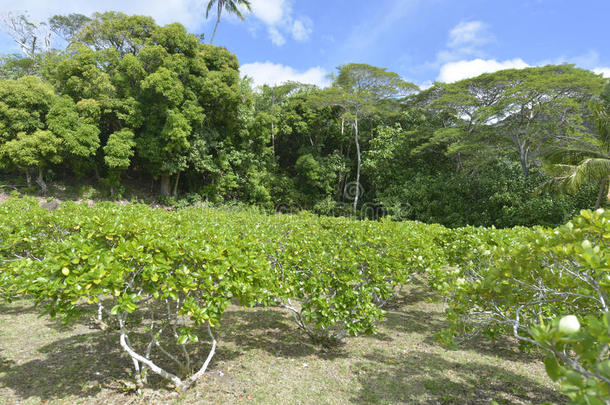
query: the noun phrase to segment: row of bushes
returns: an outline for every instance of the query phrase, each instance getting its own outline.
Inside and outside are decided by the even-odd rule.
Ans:
[[[111,203],[101,203],[94,207],[65,202],[58,210],[48,211],[40,207],[35,199],[13,198],[0,206],[0,241],[1,291],[5,298],[29,295],[49,314],[77,319],[88,306],[98,304],[100,322],[114,322],[120,332],[120,345],[132,357],[139,385],[144,383],[147,370],[159,374],[181,388],[187,387],[203,374],[215,349],[213,329],[219,325],[223,311],[232,302],[245,306],[276,305],[287,309],[302,330],[320,344],[332,345],[348,334],[373,333],[383,314],[382,306],[413,273],[423,271],[437,259],[426,225],[415,223],[372,222],[314,216],[310,214],[267,216],[254,211],[228,211],[192,208],[170,212],[141,205],[122,206]],[[191,359],[188,348],[202,338],[212,339],[213,345],[206,361]],[[136,342],[134,336],[144,330],[151,337],[145,342]]]
[[[440,335],[448,345],[480,332],[492,338],[506,333],[547,353],[546,365],[550,378],[561,380],[563,389],[573,400],[599,403],[609,397],[610,379],[608,353],[610,330],[606,304],[610,281],[607,254],[610,235],[610,212],[584,212],[562,228],[516,228],[500,230],[474,227],[452,229],[415,222],[365,221],[315,216],[304,212],[297,215],[266,215],[254,210],[221,210],[189,208],[170,212],[141,205],[122,206],[103,202],[94,207],[69,203],[52,212],[40,208],[35,199],[13,198],[0,206],[0,293],[7,299],[24,295],[31,296],[49,315],[82,319],[83,311],[97,304],[99,323],[114,325],[119,332],[119,343],[132,359],[138,385],[145,384],[147,372],[154,372],[182,389],[191,385],[204,373],[216,349],[215,331],[228,304],[285,307],[300,328],[320,345],[333,345],[348,334],[374,333],[386,303],[417,273],[447,299],[450,327]],[[204,359],[193,356],[204,339],[213,344]],[[563,322],[571,327],[560,327],[561,316],[573,315]]]
[[[583,211],[570,222],[556,229],[538,228],[516,228],[501,231],[486,229],[459,229],[453,232],[457,249],[450,268],[430,273],[430,280],[434,287],[447,297],[448,306],[447,315],[450,325],[441,337],[448,344],[456,344],[463,338],[481,333],[493,339],[502,335],[515,337],[523,348],[536,348],[545,353],[545,367],[550,378],[561,383],[562,390],[574,403],[605,404],[610,400],[610,314],[607,309],[610,295],[610,211],[601,209],[596,211]]]

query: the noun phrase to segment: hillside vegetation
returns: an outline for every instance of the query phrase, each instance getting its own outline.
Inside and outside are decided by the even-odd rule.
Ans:
[[[238,58],[228,50],[206,43],[177,23],[159,27],[151,18],[106,11],[89,17],[77,14],[53,17],[48,23],[66,47],[45,50],[35,34],[38,27],[23,16],[14,16],[7,29],[21,33],[31,46],[24,55],[2,57],[0,73],[0,167],[8,183],[22,191],[48,193],[48,182],[93,185],[103,197],[130,199],[143,190],[164,203],[207,201],[211,203],[242,202],[272,210],[293,212],[304,209],[327,215],[354,214],[363,218],[395,217],[455,227],[469,225],[502,227],[563,224],[584,208],[598,208],[606,203],[608,190],[608,119],[610,88],[603,91],[606,80],[590,71],[564,65],[505,70],[453,83],[436,83],[425,91],[384,68],[354,62],[339,66],[329,88],[318,88],[298,82],[254,88],[250,79],[240,77]]]

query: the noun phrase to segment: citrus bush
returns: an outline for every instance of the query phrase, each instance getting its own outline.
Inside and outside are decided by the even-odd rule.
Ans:
[[[443,264],[433,243],[434,232],[427,232],[427,226],[419,223],[380,222],[321,217],[306,213],[295,215],[264,215],[255,210],[219,210],[190,208],[175,211],[155,210],[143,205],[122,206],[112,203],[100,203],[94,207],[65,202],[60,209],[50,212],[39,207],[36,200],[13,198],[0,207],[1,233],[0,258],[3,296],[30,296],[48,314],[82,321],[97,306],[97,324],[117,328],[119,344],[132,360],[137,384],[142,387],[151,371],[183,389],[194,383],[206,370],[216,350],[214,331],[221,324],[223,311],[231,303],[247,306],[278,305],[288,309],[299,327],[318,343],[331,346],[347,335],[374,333],[384,313],[382,306],[415,274]],[[207,355],[199,358],[193,354],[207,347]]]
[[[120,346],[131,356],[138,385],[143,385],[149,370],[169,380],[180,389],[187,388],[204,373],[216,349],[213,327],[219,324],[224,309],[235,299],[244,306],[271,303],[272,294],[266,289],[270,275],[267,261],[257,253],[258,245],[254,239],[230,232],[232,228],[211,221],[202,227],[195,227],[179,215],[141,206],[120,207],[114,204],[101,204],[94,209],[67,203],[61,209],[53,212],[53,227],[60,230],[61,237],[45,243],[45,248],[18,260],[4,261],[14,278],[13,284],[19,293],[31,296],[52,316],[78,317],[87,303],[92,304],[104,300],[103,312],[118,325]],[[208,356],[202,360],[190,357],[189,346],[207,338],[212,342]],[[136,344],[133,337],[144,330],[148,336],[144,343],[141,338]]]
[[[276,245],[276,251],[268,254],[283,287],[278,301],[291,312],[298,326],[317,342],[327,345],[333,345],[348,334],[374,333],[378,322],[384,317],[383,307],[414,274],[423,272],[436,261],[435,250],[426,231],[426,225],[413,222],[398,223],[386,220],[378,221],[356,221],[344,218],[317,217],[310,214],[303,213],[292,216],[275,216],[274,226],[281,234]]]
[[[564,392],[577,402],[601,403],[609,398],[610,379],[607,372],[610,331],[608,327],[608,298],[610,290],[610,268],[608,260],[610,237],[610,211],[583,211],[569,223],[557,229],[519,228],[492,236],[493,242],[471,251],[470,258],[454,268],[440,285],[449,298],[448,317],[452,325],[442,337],[447,341],[455,337],[482,332],[493,336],[509,334],[525,344],[538,347],[547,353],[547,370],[552,378],[561,381]],[[584,325],[577,331],[575,319]]]
[[[56,240],[60,235],[60,230],[52,225],[50,212],[38,206],[38,201],[34,198],[12,198],[0,205],[0,297],[9,300],[15,295],[17,285],[14,281],[10,263],[27,258],[34,258],[42,255],[49,241]]]

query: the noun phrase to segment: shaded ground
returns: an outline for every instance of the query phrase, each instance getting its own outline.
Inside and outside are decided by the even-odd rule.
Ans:
[[[514,342],[491,343],[471,342],[464,350],[449,350],[436,343],[434,336],[443,325],[442,305],[432,301],[420,291],[413,291],[390,310],[377,336],[349,338],[341,349],[328,352],[310,344],[295,327],[285,312],[275,309],[229,307],[218,330],[219,349],[206,376],[197,386],[185,393],[175,393],[156,381],[157,389],[146,389],[140,398],[131,391],[130,363],[118,346],[118,336],[113,332],[103,332],[84,325],[66,328],[46,317],[42,317],[24,301],[0,306],[0,403],[49,404],[194,404],[198,403],[329,404],[411,403],[416,404],[487,404],[491,401],[522,404],[550,402],[564,403],[565,399],[546,376],[540,356],[523,354],[516,351]]]
[[[150,183],[150,178],[145,181],[134,172],[128,172],[122,178],[123,193],[120,199],[110,198],[109,191],[101,182],[91,178],[78,178],[71,175],[60,176],[57,180],[47,181],[48,190],[45,195],[41,195],[39,186],[33,181],[30,187],[26,186],[25,179],[20,176],[11,176],[0,173],[0,203],[10,196],[11,192],[17,191],[21,194],[36,197],[43,201],[54,199],[61,201],[75,201],[80,202],[84,201],[91,202],[108,200],[117,201],[124,204],[137,201],[143,203],[155,205],[159,197],[159,185]]]

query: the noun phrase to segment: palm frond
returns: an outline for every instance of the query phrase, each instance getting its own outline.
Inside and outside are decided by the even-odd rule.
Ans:
[[[246,10],[251,11],[251,6],[249,1],[247,0],[230,0],[226,2],[225,7],[227,11],[236,15],[242,20],[244,20],[245,19],[239,8],[240,5],[244,7]]]
[[[606,158],[591,158],[583,160],[577,167],[573,175],[575,183],[582,183],[586,181],[599,181],[609,176],[610,176],[610,159]]]
[[[210,0],[208,3],[206,11],[206,20],[209,16],[209,13],[212,8],[214,4],[217,0]]]
[[[544,153],[543,158],[546,163],[554,164],[558,164],[562,163],[567,164],[576,165],[588,158],[609,158],[599,148],[595,148],[594,145],[584,145],[580,146],[560,147],[549,149]]]
[[[249,11],[251,11],[251,1],[249,0],[237,0],[237,4],[238,3],[244,7]]]
[[[228,1],[225,6],[225,10],[226,8],[227,12],[232,13],[239,17],[242,20],[244,20],[244,17],[236,4],[232,1]]]
[[[591,158],[583,160],[579,165],[559,164],[550,165],[544,168],[551,177],[547,184],[573,194],[586,183],[597,183],[610,176],[610,159]]]

